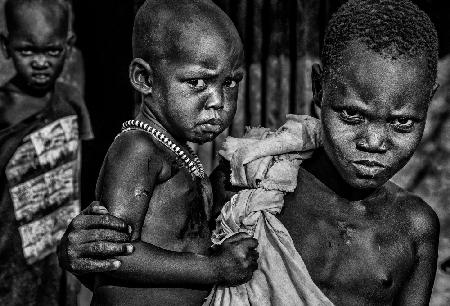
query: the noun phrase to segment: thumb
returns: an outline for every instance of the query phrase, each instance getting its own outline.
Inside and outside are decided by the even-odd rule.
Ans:
[[[228,238],[223,242],[223,244],[227,243],[231,243],[239,241],[244,239],[248,239],[252,237],[248,234],[243,232],[239,232]]]
[[[91,204],[82,211],[81,210],[80,214],[85,215],[94,215],[98,214],[102,215],[110,213],[109,212],[106,207],[102,206],[99,201],[93,201]]]

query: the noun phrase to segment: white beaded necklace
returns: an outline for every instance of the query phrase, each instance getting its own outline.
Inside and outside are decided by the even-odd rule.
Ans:
[[[163,144],[174,153],[179,157],[191,174],[191,175],[196,176],[202,179],[205,177],[204,169],[198,157],[192,150],[188,145],[187,148],[189,152],[193,157],[192,161],[183,150],[160,131],[145,123],[137,120],[128,120],[122,124],[122,132],[133,129],[140,129],[145,131],[152,135],[154,138]]]

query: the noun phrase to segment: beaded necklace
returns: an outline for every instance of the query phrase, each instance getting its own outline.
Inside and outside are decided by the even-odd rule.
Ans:
[[[204,169],[198,157],[188,145],[187,147],[188,151],[191,156],[194,156],[192,161],[183,150],[160,131],[156,129],[148,124],[137,120],[128,120],[122,124],[122,132],[133,129],[139,129],[145,131],[153,136],[157,140],[160,142],[176,155],[184,164],[190,173],[192,175],[203,179],[205,175]]]

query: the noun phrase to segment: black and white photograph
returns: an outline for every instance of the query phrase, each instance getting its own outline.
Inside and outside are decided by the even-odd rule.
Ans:
[[[450,306],[450,2],[443,0],[0,0],[0,305],[9,306],[176,306]]]

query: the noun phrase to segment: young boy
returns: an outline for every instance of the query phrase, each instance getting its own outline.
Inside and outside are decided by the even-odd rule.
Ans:
[[[64,84],[56,83],[70,49],[72,42],[69,32],[69,8],[65,2],[54,0],[10,0],[5,3],[5,14],[8,34],[0,36],[5,57],[12,59],[17,74],[0,89],[0,217],[0,305],[57,305],[62,302],[69,304],[77,303],[75,288],[68,288],[65,272],[59,268],[55,252],[58,243],[72,218],[79,213],[80,140],[92,138],[89,119],[82,98],[76,90]]]
[[[243,54],[242,45],[237,31],[228,17],[213,4],[206,1],[146,1],[136,15],[133,34],[133,60],[130,66],[130,80],[133,87],[141,94],[143,102],[136,118],[125,123],[123,131],[115,139],[106,156],[98,180],[96,196],[114,216],[122,218],[132,226],[131,245],[134,251],[130,256],[120,257],[121,265],[116,271],[97,276],[94,291],[93,304],[118,305],[135,305],[148,304],[150,300],[156,305],[200,305],[212,284],[225,283],[230,285],[248,280],[256,266],[255,240],[242,234],[233,237],[222,247],[210,252],[210,235],[211,187],[200,162],[187,145],[187,141],[202,143],[212,140],[230,124],[235,112],[239,82],[243,76]]]
[[[429,18],[413,4],[405,0],[349,0],[334,16],[329,24],[324,43],[323,56],[323,72],[315,68],[314,96],[320,107],[323,135],[323,149],[317,150],[311,159],[305,161],[299,171],[296,190],[285,196],[285,203],[279,219],[290,233],[296,249],[301,256],[313,281],[335,305],[428,305],[435,276],[439,230],[439,222],[435,213],[424,201],[391,183],[389,179],[405,165],[414,152],[422,137],[428,106],[436,87],[437,35]],[[226,186],[228,168],[223,166],[211,176],[215,183],[214,194],[219,206],[228,198]],[[78,221],[79,229],[93,227],[102,228],[98,221],[85,217]],[[72,245],[66,246],[70,250],[78,250],[82,244],[74,240]],[[78,253],[70,257],[72,261],[89,260]]]
[[[428,106],[436,88],[435,81],[438,49],[436,31],[426,14],[409,1],[365,0],[347,2],[330,21],[324,43],[321,82],[316,82],[314,96],[320,101],[324,148],[304,163],[299,173],[297,189],[286,197],[284,210],[279,218],[288,230],[312,278],[330,300],[339,305],[428,305],[436,269],[439,223],[435,213],[424,201],[391,183],[389,179],[405,165],[414,152],[422,137]]]

